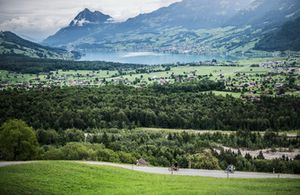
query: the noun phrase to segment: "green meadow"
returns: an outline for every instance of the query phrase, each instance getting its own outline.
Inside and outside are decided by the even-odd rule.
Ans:
[[[104,166],[88,165],[73,162],[57,161],[45,161],[29,164],[19,165],[4,167],[0,167],[0,194],[93,194],[184,194],[253,194],[300,194],[300,184],[299,180],[283,179],[223,179],[203,177],[163,175],[150,174],[117,168]]]

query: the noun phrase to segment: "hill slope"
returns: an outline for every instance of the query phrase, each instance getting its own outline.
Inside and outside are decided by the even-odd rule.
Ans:
[[[246,25],[250,25],[256,28],[262,28],[266,30],[280,26],[285,22],[292,20],[300,16],[300,0],[255,0],[244,9],[243,9],[227,22],[226,25],[242,26]]]
[[[274,33],[270,33],[267,35],[261,40],[256,45],[256,49],[262,50],[275,51],[279,51],[290,50],[299,51],[300,49],[300,16],[298,19],[286,23],[281,27],[279,31],[277,31]]]
[[[33,42],[25,40],[13,33],[8,31],[3,31],[5,32],[0,32],[0,55],[7,57],[12,56],[23,56],[35,58],[54,59],[73,59],[79,56],[80,55],[76,52],[69,52],[65,50],[56,48],[54,48],[43,46]]]
[[[149,174],[122,169],[102,166],[90,166],[77,163],[67,162],[41,162],[29,164],[5,167],[0,168],[0,194],[93,194],[183,194],[277,194],[299,194],[299,184],[298,180],[273,179],[216,179],[212,178]]]
[[[145,28],[146,27],[153,30],[157,29],[159,27],[183,27],[189,29],[202,29],[215,28],[223,26],[227,20],[231,18],[241,10],[245,8],[248,4],[248,2],[243,0],[237,0],[233,1],[227,0],[219,1],[221,0],[183,0],[183,1],[170,5],[170,6],[159,9],[151,13],[146,14],[142,14],[125,22],[123,25],[127,25],[133,27],[141,28],[141,27]]]

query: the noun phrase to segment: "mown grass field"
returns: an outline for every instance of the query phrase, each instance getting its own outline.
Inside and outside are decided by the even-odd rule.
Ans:
[[[106,167],[100,166],[86,165],[73,162],[69,162],[55,161],[51,162],[43,162],[5,167],[0,168],[0,194],[244,194],[300,194],[300,184],[299,180],[280,179],[221,179],[201,177],[175,176],[169,175],[159,175],[136,172],[119,168]]]

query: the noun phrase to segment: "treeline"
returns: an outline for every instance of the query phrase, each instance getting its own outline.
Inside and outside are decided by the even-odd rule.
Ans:
[[[198,134],[185,132],[179,133],[171,133],[159,132],[155,133],[138,130],[125,130],[126,133],[117,129],[91,129],[84,137],[84,131],[76,129],[69,129],[62,131],[57,131],[53,129],[37,129],[37,138],[40,144],[45,145],[63,145],[69,142],[81,142],[86,141],[92,143],[104,144],[105,146],[115,150],[126,147],[126,151],[133,151],[134,149],[139,147],[139,144],[144,144],[146,140],[153,142],[151,139],[155,139],[160,142],[162,137],[167,138],[164,142],[176,141],[177,147],[182,147],[182,144],[186,144],[190,143],[195,145],[197,143],[209,148],[215,144],[221,145],[234,148],[246,148],[255,150],[267,148],[289,148],[289,150],[300,147],[300,137],[296,137],[290,140],[286,135],[279,135],[278,133],[271,131],[266,131],[263,136],[259,133],[254,133],[247,131],[239,131],[229,134],[218,133],[220,132]]]
[[[166,91],[164,87],[158,87],[136,88],[124,86],[108,86],[96,88],[85,88],[75,87],[27,90],[8,90],[0,92],[0,123],[12,118],[22,119],[35,128],[46,128],[61,129],[76,128],[80,129],[97,128],[120,128],[151,127],[193,129],[237,130],[246,130],[255,131],[271,129],[276,130],[283,130],[300,129],[300,98],[292,96],[272,97],[263,97],[255,101],[239,99],[228,96],[224,97],[200,92],[177,92],[176,86],[170,85]]]
[[[125,152],[119,151],[116,152],[110,149],[105,148],[102,144],[98,144],[82,143],[84,136],[83,132],[75,129],[71,129],[59,134],[53,130],[46,131],[46,134],[42,135],[40,131],[36,132],[23,121],[13,119],[15,120],[10,120],[2,124],[0,128],[0,160],[18,161],[23,160],[85,160],[95,160],[112,162],[135,163],[136,159],[133,155]],[[40,140],[45,138],[52,143],[56,145],[40,145],[46,140]],[[64,142],[58,142],[57,138]]]
[[[224,82],[220,81],[215,82],[206,78],[199,81],[191,82],[181,82],[183,83],[177,82],[171,85],[153,85],[152,87],[155,92],[162,93],[174,93],[193,92],[199,92],[215,90],[222,91],[226,89]]]
[[[276,172],[285,173],[300,173],[300,155],[293,159],[283,156],[273,160],[266,160],[262,153],[256,157],[247,154],[243,156],[240,152],[235,153],[230,150],[225,150],[218,146],[221,145],[229,146],[233,143],[234,148],[244,147],[249,137],[254,137],[257,139],[250,141],[255,147],[283,147],[298,148],[300,145],[300,139],[288,140],[283,136],[281,137],[274,132],[269,132],[262,136],[256,133],[242,132],[233,133],[229,135],[218,133],[197,134],[184,132],[178,133],[157,132],[136,130],[124,130],[112,129],[92,130],[85,138],[82,131],[82,139],[78,139],[78,136],[74,136],[71,140],[70,131],[79,135],[81,130],[71,129],[57,133],[62,136],[68,135],[68,140],[77,143],[56,142],[50,147],[45,147],[44,159],[87,160],[101,160],[115,162],[133,163],[137,159],[142,158],[149,162],[151,165],[168,167],[177,162],[181,168],[188,168],[190,162],[192,168],[205,169],[220,169],[224,170],[229,164],[233,164],[238,171],[248,171],[273,172],[274,168]],[[101,146],[101,150],[106,150],[111,152],[104,152],[104,156],[95,156],[94,151],[95,146]],[[48,132],[45,130],[38,130],[38,139],[41,145],[48,143],[41,142],[41,132]],[[279,141],[272,143],[269,137],[275,133],[274,139]],[[72,146],[72,150],[65,150]],[[280,143],[280,139],[285,141]],[[70,158],[70,153],[74,154]],[[49,159],[49,154],[53,155]],[[78,156],[83,156],[83,158],[78,158]],[[84,153],[79,155],[76,153]],[[123,157],[119,154],[122,153]],[[85,148],[85,150],[80,149]]]
[[[257,156],[252,156],[249,154],[243,155],[239,152],[235,153],[229,150],[224,150],[219,144],[225,144],[228,137],[239,140],[244,139],[242,134],[234,133],[231,135],[226,135],[218,133],[204,135],[184,132],[172,133],[153,131],[131,130],[105,129],[98,129],[92,130],[87,134],[80,130],[76,129],[70,129],[62,131],[58,131],[50,129],[46,130],[42,129],[34,130],[21,120],[9,120],[0,126],[0,160],[31,160],[35,159],[52,160],[87,160],[130,163],[135,163],[137,159],[143,158],[152,165],[159,166],[169,167],[176,163],[182,168],[187,168],[189,167],[203,169],[225,169],[229,164],[233,164],[238,171],[254,171],[273,172],[273,168],[278,173],[300,173],[300,154],[293,159],[283,156],[273,160],[265,160],[262,152]],[[257,144],[270,145],[268,138],[271,135],[265,135],[257,139]],[[299,147],[299,138],[293,142],[284,144],[293,144],[292,147]],[[282,143],[271,143],[272,147],[281,146]],[[258,136],[254,133],[250,133],[255,137]]]
[[[130,69],[130,70],[139,68],[144,67],[144,65],[132,64],[124,64],[111,62],[93,61],[77,61],[65,60],[43,59],[32,58],[16,55],[17,56],[12,56],[0,55],[0,70],[6,70],[21,73],[27,73],[34,74],[42,72],[48,72],[58,70],[60,69],[65,70],[119,70],[123,70]]]

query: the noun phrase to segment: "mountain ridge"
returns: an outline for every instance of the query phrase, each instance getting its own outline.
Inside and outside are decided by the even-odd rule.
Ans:
[[[58,48],[54,48],[46,46],[41,45],[24,39],[20,37],[14,33],[10,31],[1,31],[0,34],[0,55],[9,56],[23,56],[35,58],[52,59],[69,59],[67,60],[79,58],[80,54],[76,52],[71,51],[71,52]]]
[[[215,50],[222,45],[222,50],[216,52],[233,52],[231,51],[243,52],[253,49],[256,42],[267,34],[280,28],[283,23],[295,19],[300,13],[300,1],[296,0],[255,0],[249,1],[239,0],[235,1],[227,0],[184,0],[156,10],[150,13],[142,14],[119,23],[106,23],[96,24],[92,27],[88,26],[82,28],[78,27],[73,29],[69,27],[63,28],[54,35],[45,40],[43,43],[52,46],[57,46],[82,50],[98,49],[103,50],[131,50],[135,51],[142,50],[154,50],[180,52],[201,52],[205,50],[210,51]],[[222,38],[223,29],[231,28],[230,32],[226,31]],[[205,46],[208,41],[210,46]],[[201,32],[207,29],[207,33]],[[227,41],[229,45],[225,45]],[[199,47],[195,47],[198,43]]]
[[[103,12],[95,11],[93,12],[91,11],[87,8],[86,8],[81,12],[73,19],[69,25],[70,26],[82,26],[92,24],[99,24],[107,22],[108,20],[112,19],[112,17],[108,15],[101,13]]]
[[[99,28],[99,25],[104,26],[106,26],[111,21],[112,17],[108,15],[102,13],[98,11],[91,12],[88,8],[85,8],[84,10],[77,14],[75,18],[69,23],[69,25],[57,31],[54,35],[50,36],[43,41],[42,44],[50,46],[55,46],[60,47],[64,45],[73,41],[75,41],[88,34],[92,33],[95,29]]]

